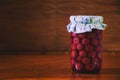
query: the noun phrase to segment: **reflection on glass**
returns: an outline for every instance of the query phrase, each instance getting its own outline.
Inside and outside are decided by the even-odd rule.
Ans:
[[[101,75],[99,74],[82,74],[76,73],[72,73],[71,76],[71,80],[101,80]]]

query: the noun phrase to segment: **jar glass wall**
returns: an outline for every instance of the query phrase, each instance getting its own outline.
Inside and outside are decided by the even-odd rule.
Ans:
[[[96,73],[100,72],[101,67],[102,63],[102,30],[93,29],[92,32],[79,33],[75,33],[71,32],[71,38],[70,53],[70,57],[72,69],[74,72],[83,73]]]

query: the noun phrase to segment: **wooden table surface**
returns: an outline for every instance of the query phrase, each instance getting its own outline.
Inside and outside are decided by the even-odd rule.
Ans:
[[[120,80],[120,54],[114,54],[104,53],[103,58],[103,62],[102,69],[100,74],[81,74],[73,73],[71,69],[70,63],[70,59],[68,54],[57,54],[59,55],[53,54],[52,55],[48,54],[44,55],[36,54],[28,55],[30,54],[22,55],[24,54],[14,55],[0,55],[0,80]]]

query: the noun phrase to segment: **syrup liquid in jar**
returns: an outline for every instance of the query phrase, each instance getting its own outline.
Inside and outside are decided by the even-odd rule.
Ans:
[[[92,30],[92,32],[80,33],[76,34],[71,32],[71,41],[70,54],[70,58],[71,62],[72,70],[76,72],[89,73],[98,73],[100,71],[102,63],[102,30],[99,30],[96,29]]]

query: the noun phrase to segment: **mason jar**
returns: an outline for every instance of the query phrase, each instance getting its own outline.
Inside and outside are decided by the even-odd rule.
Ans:
[[[102,50],[103,52],[102,45],[102,33],[106,26],[107,25],[103,23],[103,17],[101,16],[84,16],[79,15],[75,16],[70,16],[70,22],[67,26],[68,33],[69,31],[70,33],[71,38],[70,49],[70,58],[72,70],[75,72],[82,73],[99,73],[101,69],[102,63]]]

